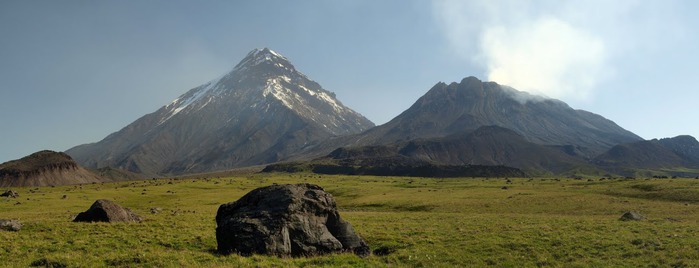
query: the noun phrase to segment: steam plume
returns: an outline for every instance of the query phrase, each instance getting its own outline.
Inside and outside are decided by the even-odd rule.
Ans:
[[[538,95],[567,99],[573,98],[583,100],[589,97],[597,85],[608,72],[608,48],[603,38],[566,20],[565,10],[576,10],[555,1],[534,4],[529,1],[468,1],[434,0],[433,11],[452,48],[461,56],[471,60],[482,66],[487,74],[487,79]]]

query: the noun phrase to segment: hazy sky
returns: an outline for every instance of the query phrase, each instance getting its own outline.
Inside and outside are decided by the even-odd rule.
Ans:
[[[481,1],[377,0],[327,1],[178,1],[166,0],[72,1],[0,0],[0,123],[0,162],[18,158],[43,149],[62,151],[83,143],[96,142],[146,114],[154,111],[190,89],[227,72],[253,48],[268,47],[286,56],[302,72],[336,94],[341,101],[380,125],[399,114],[439,81],[450,83],[471,75],[563,100],[573,107],[598,113],[646,139],[688,134],[699,138],[699,91],[696,87],[699,76],[699,15],[699,1],[648,0],[644,1],[604,0],[565,1],[487,0]]]

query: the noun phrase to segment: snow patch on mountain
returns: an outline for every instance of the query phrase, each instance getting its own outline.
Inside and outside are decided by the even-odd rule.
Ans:
[[[263,91],[263,96],[267,97],[270,93],[275,98],[282,102],[282,104],[290,109],[294,110],[294,98],[298,103],[300,100],[299,96],[291,91],[291,90],[285,87],[279,83],[279,78],[274,78],[268,80],[266,85]]]
[[[165,107],[170,112],[158,123],[161,124],[168,120],[202,98],[208,96],[209,98],[206,103],[205,103],[198,108],[200,109],[207,105],[211,100],[216,93],[220,93],[221,86],[220,82],[223,78],[227,76],[227,74],[221,76],[206,83],[190,91],[179,97]]]
[[[293,110],[307,110],[314,114],[320,114],[320,112],[313,108],[303,96],[291,89],[290,78],[286,76],[279,76],[279,77],[268,79],[263,91],[263,96],[266,97],[271,94],[275,98],[282,102],[283,105]],[[318,92],[310,89],[302,85],[295,85],[299,88],[306,92],[310,96],[327,104],[336,112],[342,114],[350,113],[350,111],[339,103],[331,96],[325,92],[322,91]],[[285,81],[287,85],[283,85]],[[295,109],[296,106],[300,109]]]
[[[321,93],[317,96],[321,99],[330,104],[334,111],[342,113],[345,113],[347,109],[340,105],[335,99],[324,92],[319,92]]]

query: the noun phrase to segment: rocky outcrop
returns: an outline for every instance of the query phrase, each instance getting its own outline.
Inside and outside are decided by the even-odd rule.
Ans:
[[[76,222],[139,222],[143,219],[134,213],[129,208],[124,208],[110,200],[100,199],[93,203],[91,207],[87,211],[79,213],[73,221]]]
[[[234,202],[221,205],[216,216],[217,227],[216,232],[218,251],[224,254],[236,253],[242,255],[260,254],[282,256],[307,256],[350,251],[362,256],[370,255],[369,248],[365,241],[355,233],[351,225],[340,217],[334,198],[319,186],[308,184],[298,184],[296,185],[274,185],[256,189]]]

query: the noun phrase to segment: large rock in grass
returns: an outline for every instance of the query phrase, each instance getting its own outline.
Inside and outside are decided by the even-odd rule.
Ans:
[[[76,222],[139,222],[143,219],[127,208],[124,208],[110,200],[101,199],[94,202],[90,208],[87,211],[79,213],[73,221]]]
[[[353,252],[361,256],[366,256],[370,254],[368,246],[364,240],[355,233],[351,225],[340,217],[333,197],[319,186],[308,184],[299,184],[295,185],[274,185],[256,189],[234,202],[221,205],[218,210],[216,217],[217,226],[216,233],[219,252],[226,254],[235,253],[242,255],[260,254],[282,256],[306,256],[317,255],[335,252]]]

